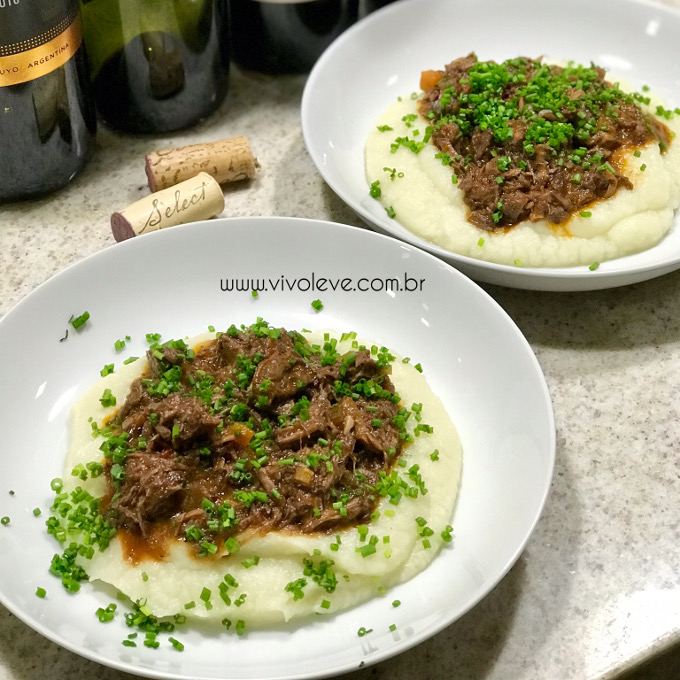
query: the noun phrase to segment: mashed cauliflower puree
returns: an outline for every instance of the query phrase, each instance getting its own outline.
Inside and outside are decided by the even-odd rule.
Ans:
[[[439,150],[430,142],[417,154],[404,145],[392,146],[396,138],[423,139],[428,121],[418,114],[418,102],[415,97],[406,96],[389,107],[380,117],[368,138],[365,151],[366,175],[369,183],[380,188],[380,201],[399,223],[421,238],[458,254],[500,264],[534,267],[565,267],[579,265],[590,265],[647,249],[659,242],[671,227],[676,209],[680,203],[680,144],[675,139],[663,154],[657,144],[648,144],[635,155],[632,148],[625,150],[625,156],[619,158],[619,169],[633,184],[632,190],[621,189],[611,197],[587,206],[586,217],[578,212],[561,224],[555,225],[544,220],[534,221],[525,220],[510,228],[490,231],[478,228],[467,219],[470,211],[463,199],[463,191],[452,182],[452,171],[436,156]],[[680,133],[680,118],[674,114],[669,120],[662,119],[673,135]],[[644,108],[654,114],[658,101],[653,102]]]
[[[370,522],[364,535],[356,528],[313,534],[274,532],[244,540],[239,535],[240,550],[232,555],[199,559],[184,541],[172,539],[166,560],[143,559],[137,565],[127,560],[117,535],[103,552],[96,551],[91,559],[78,558],[92,581],[102,581],[122,591],[134,601],[144,602],[156,617],[180,614],[199,619],[244,621],[248,627],[273,625],[315,614],[330,615],[379,595],[386,589],[413,577],[431,562],[445,543],[441,535],[451,521],[461,474],[461,445],[455,428],[442,405],[418,370],[398,357],[391,365],[391,379],[404,404],[422,403],[422,421],[433,427],[433,433],[420,432],[401,454],[407,465],[393,468],[408,481],[408,469],[417,464],[427,492],[414,498],[403,497],[397,505],[385,496],[378,506],[378,516]],[[71,442],[64,473],[65,492],[79,485],[98,497],[106,492],[104,477],[76,479],[70,473],[78,465],[102,461],[101,437],[93,437],[91,421],[103,424],[125,400],[131,382],[146,370],[147,360],[138,360],[101,379],[82,396],[71,412]],[[338,584],[329,591],[327,581],[317,583],[311,576],[304,577],[305,559],[316,567],[330,565]],[[116,399],[118,407],[103,407],[99,400],[107,388]],[[303,597],[296,597],[294,588],[286,587],[305,577]],[[188,340],[189,347],[214,338],[213,334]],[[352,340],[337,343],[340,353],[352,350]],[[323,342],[323,333],[305,334],[310,342]],[[374,544],[376,551],[363,556],[361,547]]]

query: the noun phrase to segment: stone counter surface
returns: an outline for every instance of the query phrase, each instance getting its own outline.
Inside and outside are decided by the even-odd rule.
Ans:
[[[385,679],[472,680],[611,680],[640,661],[680,641],[680,482],[678,450],[680,435],[680,271],[639,285],[592,293],[562,294],[521,291],[487,286],[488,292],[504,307],[528,339],[545,374],[554,407],[557,431],[557,454],[554,478],[545,510],[528,545],[511,571],[478,606],[438,635],[398,657],[346,676],[349,680]],[[95,155],[82,174],[64,190],[41,201],[0,207],[0,317],[43,281],[73,263],[114,243],[108,222],[112,212],[147,194],[143,158],[151,150],[246,134],[262,167],[257,179],[247,184],[225,188],[225,216],[280,215],[326,219],[361,227],[361,222],[322,181],[305,149],[300,126],[299,107],[304,77],[248,77],[233,71],[231,92],[220,112],[189,132],[156,138],[118,135],[100,126]],[[52,678],[122,680],[133,676],[85,660],[44,639],[0,606],[0,680],[43,680]]]

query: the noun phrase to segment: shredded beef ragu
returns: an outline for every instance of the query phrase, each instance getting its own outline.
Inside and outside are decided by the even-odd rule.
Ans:
[[[644,113],[629,95],[620,96],[605,79],[604,70],[596,66],[572,74],[556,98],[548,99],[541,94],[547,72],[559,76],[566,72],[562,67],[544,65],[538,60],[520,58],[498,65],[493,62],[478,62],[474,53],[447,64],[436,85],[427,88],[419,104],[420,113],[433,123],[432,143],[452,160],[450,165],[469,209],[468,221],[485,230],[505,229],[525,220],[546,220],[554,225],[564,222],[576,212],[598,200],[611,197],[620,189],[632,189],[632,184],[617,165],[619,151],[656,142],[663,148],[671,141],[668,129],[651,115]],[[559,123],[560,134],[570,126],[576,131],[568,140],[552,137],[526,140],[531,125],[548,123]],[[491,100],[509,107],[493,118],[500,109],[491,112],[490,123],[467,125]],[[524,73],[515,83],[511,80],[496,90],[482,91],[482,86],[492,81],[502,67],[511,75]],[[538,72],[544,80],[525,96],[524,89]],[[494,127],[500,118],[505,118],[504,124]],[[557,103],[539,105],[540,100]]]
[[[107,467],[112,496],[105,509],[117,526],[140,537],[171,533],[181,539],[192,526],[207,540],[222,546],[224,539],[247,530],[261,532],[283,529],[306,533],[323,532],[368,521],[380,498],[373,488],[383,472],[389,472],[403,448],[399,429],[392,421],[400,407],[388,375],[389,367],[376,360],[368,349],[358,349],[341,357],[331,351],[309,352],[310,345],[300,334],[280,329],[280,335],[255,327],[238,330],[234,327],[194,353],[166,345],[148,351],[149,373],[133,382],[128,396],[112,423],[113,431],[129,433],[123,480],[116,481]],[[211,526],[210,503],[232,508],[236,521],[226,528]]]

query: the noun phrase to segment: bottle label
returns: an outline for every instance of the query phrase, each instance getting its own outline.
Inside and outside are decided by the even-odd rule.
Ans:
[[[76,10],[50,29],[34,37],[9,44],[0,44],[0,87],[15,85],[36,79],[49,73],[64,65],[77,51],[82,41],[82,33],[80,19]]]

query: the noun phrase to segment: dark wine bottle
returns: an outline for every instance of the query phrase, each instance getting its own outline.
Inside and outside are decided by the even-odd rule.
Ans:
[[[84,33],[96,103],[101,118],[110,126],[129,132],[149,133],[170,131],[188,127],[206,117],[218,108],[227,93],[229,73],[228,16],[225,0],[81,0]]]
[[[0,157],[0,203],[44,195],[67,184],[83,166],[90,154],[96,123],[93,103],[89,94],[89,84],[77,0],[0,0]]]
[[[364,10],[366,14],[370,13],[379,9],[393,2],[395,0],[365,0]]]
[[[232,57],[235,63],[244,70],[270,74],[296,74],[308,72],[321,54],[333,40],[358,19],[359,0],[305,0],[301,1],[281,0],[268,1],[258,0],[230,0]]]

